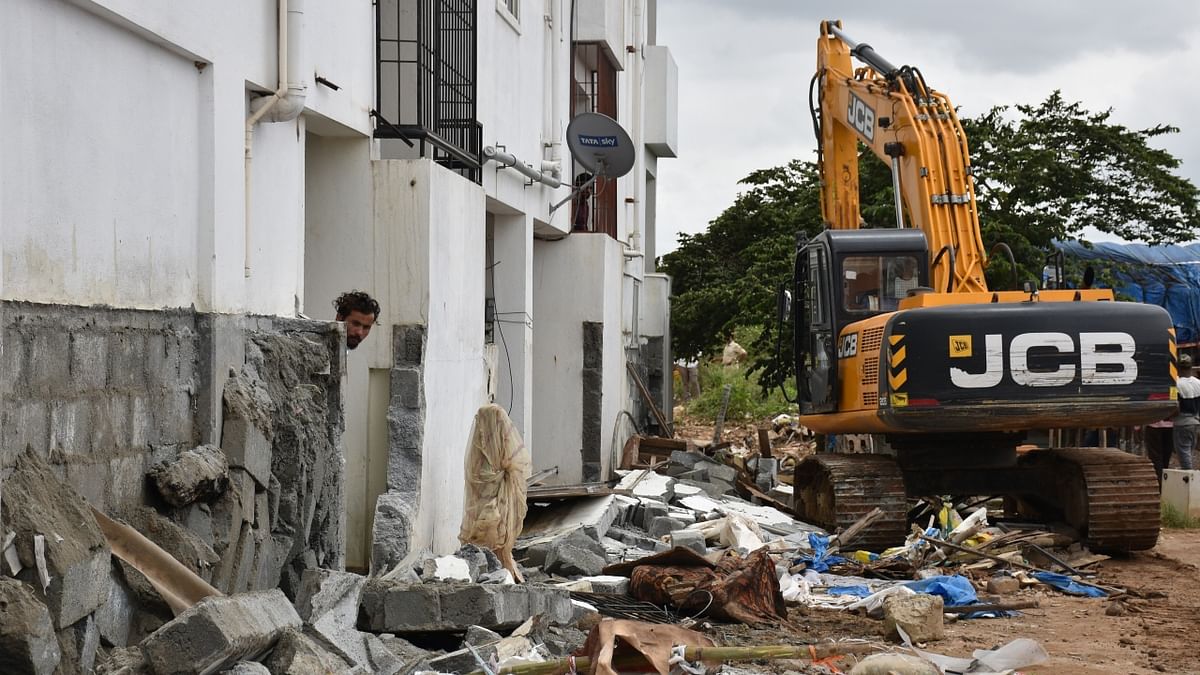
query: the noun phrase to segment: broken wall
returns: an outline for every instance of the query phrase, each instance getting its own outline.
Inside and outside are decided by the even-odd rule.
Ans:
[[[344,336],[335,324],[283,318],[204,314],[184,309],[149,311],[0,301],[0,393],[0,481],[11,472],[19,456],[27,450],[49,462],[50,470],[100,510],[117,515],[134,513],[145,504],[187,528],[222,557],[212,577],[222,591],[281,586],[291,592],[305,567],[342,567],[344,553],[341,442],[344,363],[340,346]],[[199,444],[238,446],[243,454],[229,457],[229,488],[195,502],[175,507],[164,500],[148,476],[157,465],[171,463]],[[248,420],[264,440],[257,444],[246,440],[246,426],[232,436],[229,421]]]

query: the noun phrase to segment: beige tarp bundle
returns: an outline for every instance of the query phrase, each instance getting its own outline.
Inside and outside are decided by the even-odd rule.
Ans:
[[[523,580],[512,556],[512,548],[521,531],[526,511],[527,482],[531,471],[530,453],[504,409],[494,403],[481,407],[476,415],[465,465],[466,486],[464,515],[459,537],[461,544],[472,543],[493,549],[517,582]]]

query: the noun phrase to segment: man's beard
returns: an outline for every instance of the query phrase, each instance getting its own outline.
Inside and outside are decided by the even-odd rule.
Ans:
[[[362,338],[347,337],[347,350],[353,350],[362,342]]]

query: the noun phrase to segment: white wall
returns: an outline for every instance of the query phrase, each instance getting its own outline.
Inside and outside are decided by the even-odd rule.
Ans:
[[[362,136],[370,132],[367,112],[373,97],[373,12],[369,0],[308,0],[305,35],[309,63],[302,75],[308,84],[307,120],[258,126],[254,143],[251,277],[245,277],[244,125],[248,89],[269,90],[276,87],[276,3],[223,0],[189,3],[148,3],[135,0],[5,0],[0,29],[0,126],[8,131],[0,160],[0,244],[3,248],[0,298],[148,308],[196,305],[201,310],[292,315],[303,290],[304,131],[309,122],[325,131]],[[314,84],[314,71],[341,85],[338,92]]]
[[[534,246],[533,292],[534,300],[535,332],[533,345],[534,411],[532,436],[529,442],[535,471],[557,466],[560,472],[553,480],[557,483],[579,483],[582,479],[582,412],[583,322],[605,322],[601,424],[601,457],[607,462],[612,444],[612,431],[618,411],[625,407],[624,384],[624,357],[622,352],[620,310],[621,244],[602,234],[573,235],[561,241],[535,241]]]
[[[429,545],[441,553],[456,549],[463,505],[464,463],[473,415],[485,401],[486,375],[483,354],[484,265],[485,247],[485,197],[480,187],[426,160],[375,161],[376,251],[374,284],[386,318],[381,329],[394,324],[420,323],[427,326],[427,345],[424,357],[425,414],[421,496],[414,546]],[[391,349],[390,330],[385,330],[370,337],[372,351]]]

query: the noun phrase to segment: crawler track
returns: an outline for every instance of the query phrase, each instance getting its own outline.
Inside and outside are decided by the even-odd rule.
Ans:
[[[1088,548],[1101,551],[1123,551],[1146,550],[1154,547],[1158,538],[1160,522],[1159,486],[1152,466],[1148,460],[1111,448],[1066,448],[1029,453],[1021,463],[1043,473],[1043,484],[1054,486],[1056,495],[1045,495],[1066,522],[1083,533]]]
[[[907,505],[902,474],[892,457],[878,455],[855,454],[818,454],[804,459],[796,468],[794,476],[795,505],[800,519],[833,532],[847,527],[877,506],[884,511],[884,516],[850,544],[850,548],[877,552],[903,543],[905,538]]]

